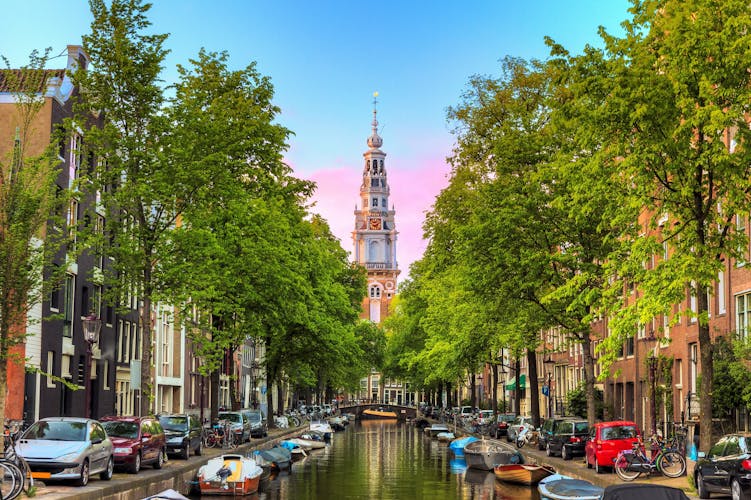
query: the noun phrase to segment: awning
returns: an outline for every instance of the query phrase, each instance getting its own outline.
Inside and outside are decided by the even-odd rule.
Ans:
[[[510,382],[506,384],[506,390],[515,390],[516,388],[516,378],[512,378]],[[519,377],[520,387],[522,389],[526,389],[526,375],[522,373]]]

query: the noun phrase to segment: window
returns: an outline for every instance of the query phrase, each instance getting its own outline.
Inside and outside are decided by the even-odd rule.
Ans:
[[[72,199],[69,204],[67,220],[67,225],[68,237],[72,239],[71,245],[75,248],[76,240],[76,228],[77,228],[79,213],[78,215],[79,205],[78,200]]]
[[[54,361],[55,355],[54,351],[48,351],[47,358],[47,365],[46,369],[47,373],[46,382],[46,387],[51,388],[57,387],[50,375],[54,375]]]
[[[74,182],[79,176],[79,171],[81,164],[83,142],[80,135],[74,133],[71,139],[69,171],[70,185],[72,187]]]
[[[736,326],[738,335],[742,338],[747,338],[749,333],[749,323],[751,320],[751,293],[745,293],[747,294],[740,295],[736,297]]]
[[[634,354],[634,339],[633,337],[629,337],[626,341],[626,356],[631,358]]]
[[[72,338],[73,332],[73,322],[74,308],[75,276],[70,274],[66,274],[63,291],[64,295],[64,299],[63,336],[66,337]]]
[[[381,291],[379,287],[375,285],[374,285],[370,287],[370,297],[373,298],[380,298],[381,296]]]
[[[689,347],[689,390],[692,394],[696,393],[697,372],[698,356],[698,348],[697,343],[690,343],[688,347]]]
[[[61,296],[63,293],[64,288],[58,288],[50,291],[50,298],[49,303],[51,311],[55,312],[59,312],[61,304]],[[55,266],[56,268],[59,266]]]
[[[697,297],[695,293],[696,286],[696,282],[691,282],[690,286],[689,297],[689,306],[692,313],[690,320],[690,323],[695,323],[697,320]]]
[[[373,199],[372,197],[372,207],[378,207],[378,198],[374,197]]]
[[[740,215],[736,215],[736,230],[742,237],[742,241],[746,241],[746,219]],[[748,263],[748,247],[746,244],[745,248],[741,247],[739,250],[739,257],[736,263],[738,267],[744,266],[747,261]]]
[[[724,271],[720,271],[718,275],[717,284],[717,300],[718,314],[721,315],[726,313],[725,287],[725,280]]]

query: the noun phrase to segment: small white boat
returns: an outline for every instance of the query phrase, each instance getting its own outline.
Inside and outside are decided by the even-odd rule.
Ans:
[[[436,437],[438,441],[443,442],[450,442],[457,438],[453,432],[440,432],[442,433],[438,433]]]
[[[449,432],[449,428],[443,424],[433,424],[429,427],[425,427],[424,432],[429,435],[433,438],[437,437],[438,434],[444,432]]]
[[[263,469],[252,459],[241,455],[227,454],[211,459],[199,469],[197,476],[201,495],[227,495],[236,496],[249,495],[257,492]]]
[[[284,441],[286,441],[294,443],[298,445],[306,451],[317,449],[325,448],[326,445],[325,442],[316,440],[309,439],[305,439],[301,437],[291,438]]]
[[[329,423],[325,421],[310,421],[310,431],[316,431],[322,433],[325,439],[328,440],[332,437],[334,431]]]

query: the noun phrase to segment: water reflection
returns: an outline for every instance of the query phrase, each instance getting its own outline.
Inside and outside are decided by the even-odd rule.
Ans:
[[[494,499],[539,499],[536,489],[504,484],[496,481],[493,473],[466,468],[465,459],[452,456],[447,444],[431,439],[414,426],[383,421],[364,421],[348,425],[347,430],[335,433],[331,443],[326,448],[310,452],[309,456],[294,464],[292,472],[283,472],[262,485],[262,492],[249,498],[260,500],[315,499],[419,499],[423,498],[487,500]]]

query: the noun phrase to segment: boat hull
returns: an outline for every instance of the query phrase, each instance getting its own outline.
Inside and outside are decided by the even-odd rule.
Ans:
[[[600,500],[604,492],[604,488],[595,485],[590,482],[578,479],[567,478],[552,481],[544,480],[539,483],[538,488],[541,500]]]
[[[505,465],[500,465],[494,468],[494,472],[498,480],[517,484],[530,485],[536,485],[544,478],[555,473],[554,470],[543,466],[519,464],[507,464]]]
[[[492,440],[478,441],[480,440],[465,444],[464,451],[464,456],[469,468],[491,471],[498,465],[513,464],[523,464],[524,460],[522,456],[519,452],[513,452],[508,450],[501,444]]]
[[[396,412],[391,411],[375,410],[367,409],[362,412],[361,419],[398,419]]]
[[[257,492],[263,471],[254,461],[240,455],[226,455],[212,459],[198,471],[198,484],[201,495],[242,496],[250,495]]]

